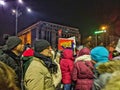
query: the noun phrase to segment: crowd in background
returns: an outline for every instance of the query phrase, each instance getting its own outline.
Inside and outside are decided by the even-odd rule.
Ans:
[[[4,38],[4,45],[0,46],[0,90],[119,90],[120,88],[120,76],[119,78],[120,72],[120,43],[119,41],[117,46],[111,50],[110,51],[107,47],[101,46],[97,46],[93,48],[91,48],[85,45],[84,44],[82,48],[76,49],[76,53],[75,55],[73,49],[67,48],[65,48],[61,51],[56,50],[58,49],[53,49],[48,41],[43,39],[35,40],[33,45],[28,44],[24,45],[22,43],[21,39],[20,39],[16,36],[12,36],[6,35]]]

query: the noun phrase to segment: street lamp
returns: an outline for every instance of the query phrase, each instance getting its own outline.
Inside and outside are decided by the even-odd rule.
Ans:
[[[103,33],[107,32],[105,31],[107,30],[99,30],[94,32],[96,36],[96,45],[97,47],[98,39],[98,34]]]
[[[14,16],[15,14],[15,34],[17,37],[18,29],[18,17],[22,15],[22,11],[19,10],[18,4],[17,3],[16,9],[13,9],[12,12]],[[30,8],[27,7],[26,10],[27,8],[27,12],[31,13],[32,12]],[[23,4],[23,1],[22,0],[18,0],[18,3],[22,4]]]
[[[6,4],[5,1],[1,0],[0,1],[0,5],[4,5],[3,6]]]
[[[23,4],[23,1],[22,0],[18,0],[19,3]]]
[[[107,28],[104,26],[100,29],[105,30]]]
[[[28,7],[26,8],[29,13],[31,13],[32,12],[30,8]]]
[[[12,9],[12,14],[15,15],[15,34],[17,37],[18,29],[18,17],[22,15],[23,14],[21,10],[23,9],[20,9],[20,4],[23,4],[23,0],[17,0],[16,7],[15,9]],[[0,4],[1,6],[5,6],[6,4],[7,3],[3,0],[0,0]],[[28,7],[25,8],[27,12],[31,13],[33,11]]]
[[[1,5],[3,12],[4,10],[3,6],[6,6],[6,2],[4,0],[0,0],[0,7]]]
[[[107,30],[108,29],[108,25],[102,25],[100,28],[100,30]]]
[[[17,37],[18,27],[18,17],[20,16],[20,12],[19,14],[18,10],[13,9],[12,12],[14,15],[15,13],[15,34]]]

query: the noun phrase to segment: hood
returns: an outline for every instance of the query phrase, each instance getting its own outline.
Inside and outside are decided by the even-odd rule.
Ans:
[[[91,61],[91,56],[89,55],[82,55],[84,56],[80,56],[75,59],[75,62],[80,61]]]
[[[62,54],[64,59],[73,59],[73,51],[70,49],[65,49]]]
[[[120,71],[120,67],[119,69],[120,65],[120,60],[115,60],[111,61],[101,64],[97,67],[97,69],[100,74],[105,73],[112,73],[116,71]]]
[[[30,48],[26,50],[25,50],[22,55],[24,56],[22,57],[27,57],[35,55],[34,54],[34,50]]]
[[[96,46],[98,47],[93,48],[90,53],[91,55],[92,61],[93,59],[96,63],[96,65],[100,65],[97,63],[104,63],[108,61],[109,61],[108,58],[109,54],[108,50],[104,47],[100,46]]]
[[[78,56],[86,55],[90,55],[90,49],[86,47],[83,48],[78,52]]]

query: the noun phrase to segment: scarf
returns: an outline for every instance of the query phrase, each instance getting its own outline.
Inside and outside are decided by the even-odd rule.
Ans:
[[[36,57],[43,61],[45,64],[45,65],[50,72],[53,73],[57,73],[58,66],[57,65],[55,62],[53,62],[51,58],[38,53],[39,52],[35,52],[34,55]]]

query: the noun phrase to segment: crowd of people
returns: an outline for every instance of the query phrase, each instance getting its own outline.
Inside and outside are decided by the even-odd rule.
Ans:
[[[16,36],[11,36],[7,35],[5,38],[5,43],[0,48],[0,90],[119,90],[120,88],[120,76],[119,78],[120,72],[120,52],[119,45],[117,45],[115,50],[111,53],[106,47],[102,46],[97,46],[91,49],[88,47],[84,46],[76,52],[76,56],[74,53],[73,49],[68,48],[64,48],[62,51],[54,50],[53,48],[48,41],[43,39],[35,40],[32,46],[29,44],[23,45],[21,39]]]

